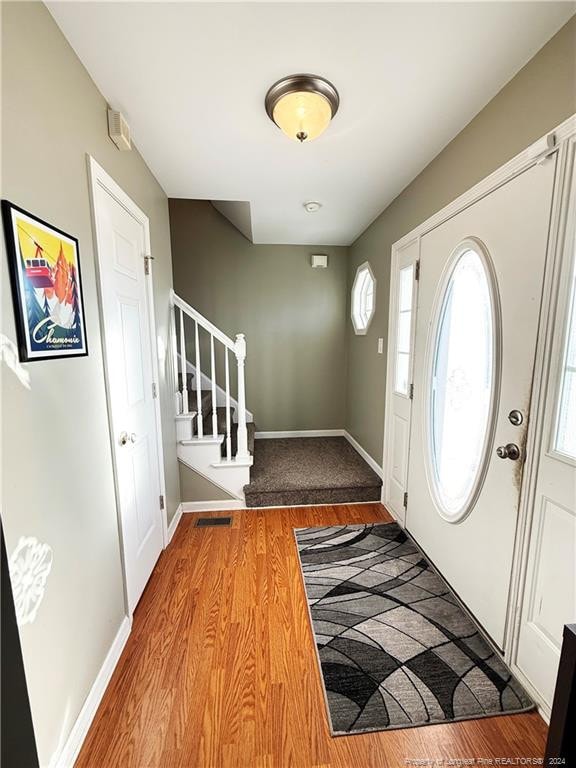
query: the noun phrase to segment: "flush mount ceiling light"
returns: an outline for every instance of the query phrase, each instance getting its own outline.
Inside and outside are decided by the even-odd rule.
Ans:
[[[308,201],[303,204],[303,205],[305,209],[308,213],[313,213],[319,211],[322,206],[321,203],[314,201]]]
[[[338,110],[339,104],[339,96],[335,87],[328,81],[320,76],[308,74],[298,74],[285,77],[274,84],[268,91],[265,101],[266,112],[272,121],[289,137],[300,142],[311,141],[323,133]]]

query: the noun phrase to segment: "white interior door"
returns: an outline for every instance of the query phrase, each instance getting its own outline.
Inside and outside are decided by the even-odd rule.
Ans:
[[[519,498],[548,235],[555,163],[552,159],[527,170],[421,238],[420,273],[414,365],[414,394],[408,486],[407,528],[495,642],[503,647]]]
[[[94,201],[109,404],[118,499],[120,512],[126,584],[129,612],[133,612],[163,547],[163,539],[156,417],[153,396],[153,366],[145,267],[147,233],[145,224],[134,216],[103,184],[96,182],[94,186]]]
[[[576,178],[574,166],[575,140],[570,145],[570,169],[572,173],[565,213],[566,229],[564,235],[557,307],[551,353],[551,361],[544,413],[541,448],[537,473],[534,508],[531,530],[516,663],[550,707],[552,702],[560,654],[564,624],[576,622]]]
[[[385,452],[383,462],[385,482],[385,503],[399,522],[405,521],[405,495],[407,488],[412,389],[413,348],[415,321],[414,307],[417,299],[417,275],[419,252],[419,238],[416,238],[399,251],[396,255],[393,266],[395,273],[395,290],[391,302],[391,327],[396,329],[396,337],[393,342],[388,361],[388,374],[391,379],[387,407]]]

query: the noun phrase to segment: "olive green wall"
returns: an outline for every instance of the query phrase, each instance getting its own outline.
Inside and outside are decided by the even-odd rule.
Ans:
[[[201,501],[228,500],[235,500],[233,496],[200,474],[181,462],[178,462],[180,479],[181,494],[183,503]]]
[[[259,431],[297,430],[341,428],[345,427],[347,248],[339,247],[253,245],[207,201],[171,199],[169,203],[175,291],[223,331],[232,337],[239,332],[245,333],[247,342],[246,380],[247,404]],[[315,252],[328,253],[328,269],[311,269],[309,255]]]
[[[356,336],[348,325],[347,429],[380,465],[382,458],[386,365],[386,349],[383,355],[377,355],[377,337],[387,338],[391,245],[429,217],[571,115],[576,112],[576,20],[574,16],[389,206],[356,241],[350,248],[348,279],[348,297],[358,265],[369,260],[377,279],[376,313],[366,336]]]
[[[125,615],[118,526],[105,392],[86,154],[90,153],[149,216],[153,251],[157,331],[164,348],[168,349],[169,292],[172,282],[167,198],[136,150],[120,153],[107,136],[107,104],[42,3],[2,3],[2,196],[79,238],[89,354],[84,358],[40,361],[22,366],[31,379],[27,390],[7,366],[2,366],[2,516],[9,556],[22,536],[33,536],[53,549],[53,565],[35,621],[19,628],[41,765],[47,766],[67,738]],[[176,460],[172,394],[167,384],[170,361],[161,361],[160,379],[168,511],[172,517],[180,501],[178,465]],[[2,253],[2,333],[15,343],[14,317],[8,282],[6,257]]]

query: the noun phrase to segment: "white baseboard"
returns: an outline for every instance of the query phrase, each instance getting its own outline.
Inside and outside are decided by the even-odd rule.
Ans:
[[[168,525],[167,536],[168,540],[167,543],[169,544],[173,537],[180,521],[183,513],[182,504],[179,504],[175,514],[169,526]]]
[[[255,439],[299,438],[306,437],[345,437],[348,441],[362,457],[379,477],[383,478],[383,472],[382,468],[354,438],[344,429],[332,429],[328,430],[314,430],[292,431],[279,431],[255,432]]]
[[[215,511],[225,511],[246,509],[245,501],[241,500],[231,500],[212,500],[204,501],[184,502],[180,505],[183,513],[189,513]]]
[[[55,768],[73,768],[75,762],[114,670],[118,662],[131,630],[131,621],[129,617],[125,617],[107,654],[89,693],[64,745],[59,753],[53,756],[49,766]]]
[[[328,430],[312,430],[290,431],[273,431],[255,432],[255,439],[267,439],[290,438],[317,437],[325,437],[346,436],[345,430],[341,429],[330,429]]]
[[[540,693],[532,684],[515,662],[507,659],[505,655],[504,659],[511,669],[515,676],[535,702],[538,712],[547,725],[549,725],[551,716],[551,707],[543,698]]]
[[[383,472],[382,468],[354,438],[344,429],[344,436],[348,441],[362,457],[375,473],[381,478],[383,478]]]

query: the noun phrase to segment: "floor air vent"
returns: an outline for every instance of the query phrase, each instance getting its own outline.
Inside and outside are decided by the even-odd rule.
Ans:
[[[223,526],[228,527],[231,525],[232,519],[231,517],[221,517],[207,518],[199,517],[196,522],[196,527],[221,527]]]

